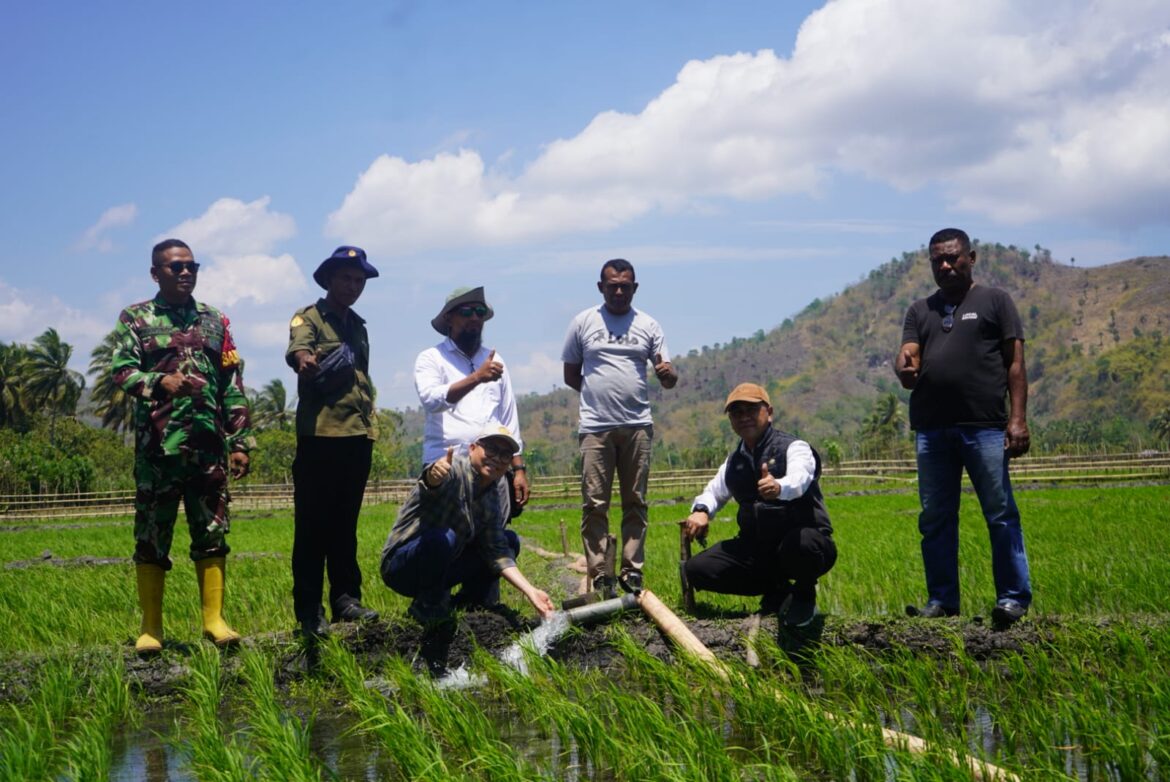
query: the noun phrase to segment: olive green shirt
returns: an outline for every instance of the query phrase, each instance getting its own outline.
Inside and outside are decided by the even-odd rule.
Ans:
[[[369,342],[364,320],[351,309],[344,320],[322,297],[314,304],[298,310],[290,321],[290,339],[285,361],[295,370],[297,365],[295,354],[302,350],[312,351],[319,361],[346,341],[355,356],[355,378],[350,385],[326,396],[320,393],[309,378],[298,377],[298,405],[296,413],[296,432],[298,437],[308,436],[335,437],[363,436],[377,440],[377,430],[373,388],[369,378]]]

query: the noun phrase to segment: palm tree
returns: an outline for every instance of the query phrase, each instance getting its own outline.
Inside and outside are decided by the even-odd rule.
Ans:
[[[36,407],[48,409],[50,416],[50,443],[55,442],[55,422],[58,415],[74,415],[86,379],[81,373],[69,368],[68,364],[72,354],[72,346],[62,341],[55,329],[49,328],[34,340],[25,363],[23,375],[25,388]]]
[[[862,443],[871,456],[878,455],[896,458],[900,457],[903,449],[901,439],[905,425],[902,407],[895,393],[886,393],[879,397],[875,402],[871,413],[864,423],[862,433]]]
[[[1149,423],[1150,428],[1158,439],[1163,442],[1170,442],[1170,407],[1166,407],[1161,410]]]
[[[28,351],[21,345],[0,343],[0,426],[15,427],[24,420],[27,410],[27,394],[22,381],[23,364]]]
[[[112,367],[113,352],[117,343],[116,331],[111,331],[91,352],[88,374],[94,377],[91,399],[94,413],[100,418],[102,426],[118,432],[128,432],[132,428],[135,399],[114,382]]]
[[[252,399],[252,424],[258,429],[272,428],[285,429],[289,428],[292,416],[286,390],[281,380],[275,379],[268,383]]]

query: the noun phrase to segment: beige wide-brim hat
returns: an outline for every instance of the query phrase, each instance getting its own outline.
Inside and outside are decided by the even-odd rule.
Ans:
[[[752,383],[741,383],[734,388],[729,395],[725,403],[724,411],[726,412],[731,405],[736,402],[763,403],[770,406],[770,399],[765,389],[759,385]]]
[[[484,320],[490,320],[494,315],[494,311],[485,299],[484,286],[472,288],[463,287],[455,289],[448,295],[440,312],[432,319],[431,324],[434,329],[442,335],[447,336],[449,329],[445,316],[452,310],[465,304],[483,303],[487,310]]]

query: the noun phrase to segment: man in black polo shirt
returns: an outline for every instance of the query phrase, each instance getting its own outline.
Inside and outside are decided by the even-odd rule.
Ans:
[[[683,524],[687,539],[705,538],[710,519],[733,497],[738,502],[738,536],[717,543],[686,562],[686,574],[689,584],[697,589],[740,595],[762,595],[761,611],[778,610],[790,593],[791,597],[782,621],[789,626],[805,626],[816,617],[816,582],[835,565],[837,550],[832,538],[832,528],[819,486],[820,458],[808,443],[772,427],[773,410],[767,391],[757,384],[742,383],[731,392],[724,406],[732,427],[742,440],[694,502],[691,514]]]
[[[908,613],[933,618],[959,614],[958,523],[962,473],[965,468],[977,493],[988,528],[997,601],[991,616],[997,627],[1007,627],[1025,616],[1032,599],[1029,570],[1020,522],[1009,479],[1009,459],[1027,453],[1030,443],[1026,417],[1027,381],[1021,320],[1010,295],[999,289],[974,284],[972,272],[977,259],[967,233],[954,228],[938,231],[929,242],[930,265],[939,290],[911,305],[904,321],[902,343],[894,365],[902,386],[910,390],[910,424],[916,432],[917,462],[921,508],[919,524],[928,598],[925,608],[908,607]]]

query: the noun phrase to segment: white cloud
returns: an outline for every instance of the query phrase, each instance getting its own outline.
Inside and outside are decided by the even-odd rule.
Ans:
[[[294,258],[290,254],[273,255],[272,251],[278,243],[296,235],[295,221],[290,216],[269,210],[270,198],[265,196],[248,203],[232,198],[222,198],[216,201],[200,216],[183,222],[156,238],[177,237],[186,242],[203,265],[196,290],[196,297],[215,305],[229,307],[245,299],[250,299],[259,304],[287,301],[306,288],[306,280]]]
[[[131,225],[137,217],[138,210],[134,202],[110,207],[100,216],[97,222],[87,228],[75,244],[74,248],[80,251],[96,250],[100,252],[107,253],[114,250],[113,241],[105,234],[112,229]]]
[[[280,348],[282,355],[289,342],[289,322],[291,318],[291,313],[289,318],[278,320],[271,320],[252,322],[239,326],[233,320],[233,328],[239,330],[239,336],[242,340],[246,339],[253,347],[274,348]]]
[[[100,320],[88,313],[68,306],[57,297],[16,288],[0,280],[0,340],[27,344],[49,328],[55,328],[63,339],[74,346],[73,365],[84,364],[92,347],[114,327],[117,315],[112,315],[106,320]]]
[[[440,247],[518,243],[555,235],[611,229],[653,211],[700,210],[713,199],[757,200],[798,192],[816,196],[835,175],[859,175],[903,190],[937,186],[950,207],[1007,222],[1073,217],[1121,227],[1165,222],[1170,182],[1170,5],[1152,0],[1092,3],[1061,0],[1041,4],[994,0],[975,4],[934,0],[835,0],[808,17],[788,58],[769,51],[724,55],[685,64],[674,82],[636,114],[602,111],[575,137],[553,141],[516,177],[491,171],[473,149],[413,162],[383,154],[370,165],[326,224],[328,235],[360,244],[381,255]]]
[[[233,255],[216,256],[215,260],[201,269],[196,292],[197,298],[216,305],[231,306],[244,299],[249,298],[260,304],[285,301],[306,288],[306,279],[291,254],[276,256],[256,254],[239,256]]]
[[[296,232],[295,222],[291,216],[269,211],[270,196],[265,196],[248,203],[232,198],[222,198],[214,202],[203,215],[183,222],[156,238],[155,241],[170,237],[180,238],[188,244],[197,258],[207,255],[217,256],[222,255],[241,256],[267,254],[281,241],[291,238]]]
[[[559,381],[563,376],[563,366],[559,359],[559,346],[553,346],[546,352],[530,352],[527,362],[517,363],[505,355],[514,393],[520,395],[535,392],[543,393],[550,390],[550,381]]]

